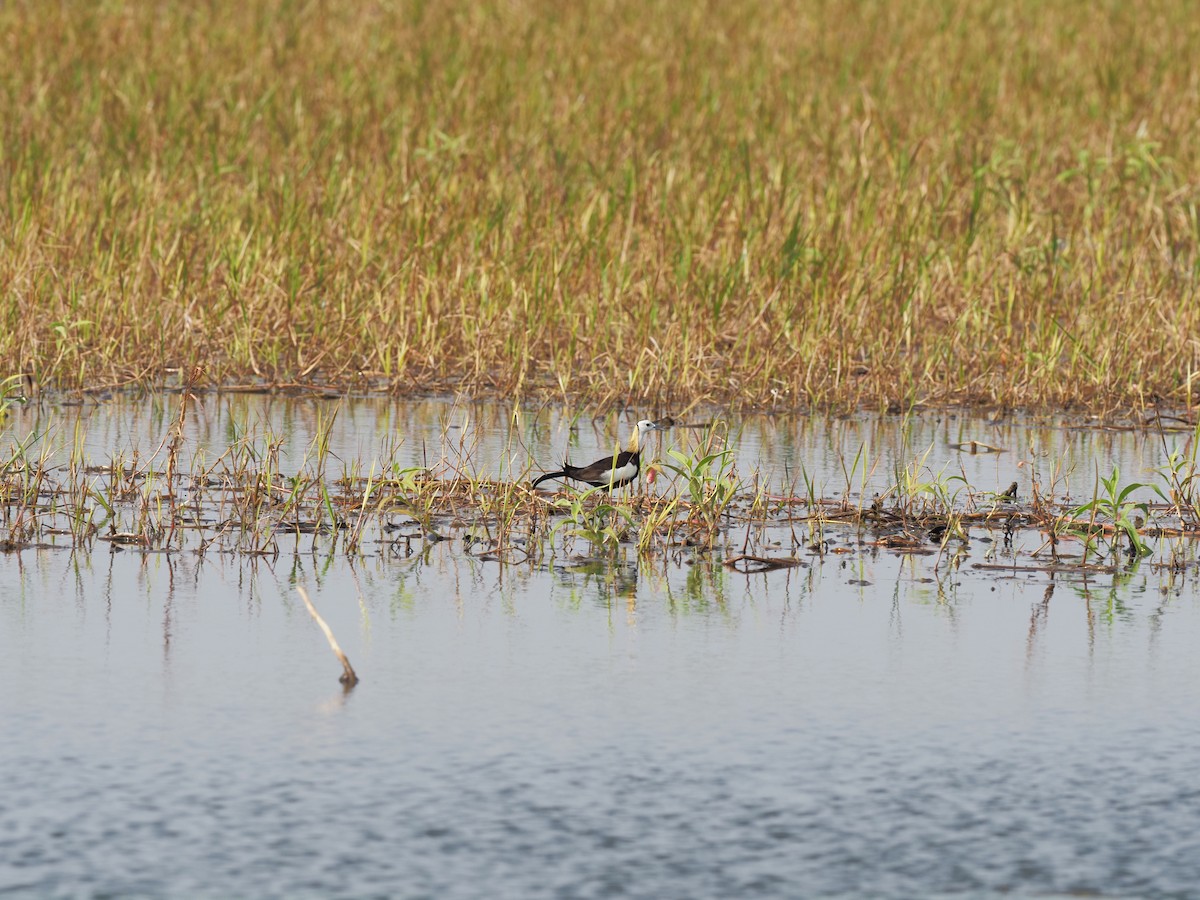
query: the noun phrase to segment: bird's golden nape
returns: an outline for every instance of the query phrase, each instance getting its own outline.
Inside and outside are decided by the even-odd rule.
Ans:
[[[628,453],[639,453],[641,448],[641,442],[642,438],[641,427],[642,423],[638,422],[633,429],[627,442],[626,449]]]
[[[647,433],[652,430],[656,430],[660,428],[655,422],[648,420],[640,420],[636,424],[627,443],[627,452],[632,453],[640,453],[644,441]]]

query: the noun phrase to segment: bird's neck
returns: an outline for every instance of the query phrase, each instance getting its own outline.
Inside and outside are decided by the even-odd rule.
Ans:
[[[639,430],[635,428],[630,437],[627,443],[627,451],[634,454],[638,453],[640,449],[640,434]]]

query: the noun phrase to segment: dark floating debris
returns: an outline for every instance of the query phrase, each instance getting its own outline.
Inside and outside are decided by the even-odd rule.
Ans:
[[[979,441],[972,440],[964,442],[951,444],[949,448],[972,454],[987,453],[1001,453],[1006,451],[1002,448],[992,446]]]
[[[803,561],[793,557],[768,557],[746,554],[739,554],[724,561],[723,565],[727,567],[746,574],[791,568],[804,565]]]
[[[110,542],[116,545],[131,545],[148,546],[150,543],[150,539],[147,535],[127,532],[119,532],[108,535],[104,535],[98,536],[98,540]]]

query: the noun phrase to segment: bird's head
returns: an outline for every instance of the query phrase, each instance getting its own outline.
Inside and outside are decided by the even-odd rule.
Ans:
[[[665,430],[664,426],[650,420],[643,419],[637,422],[629,440],[628,448],[629,452],[639,452],[646,437],[649,432],[659,430]]]

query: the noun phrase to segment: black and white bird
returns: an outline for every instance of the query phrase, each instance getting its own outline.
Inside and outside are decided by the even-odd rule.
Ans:
[[[605,487],[611,490],[632,482],[639,474],[641,449],[646,436],[651,431],[665,429],[651,420],[640,420],[636,425],[630,437],[625,450],[612,456],[603,458],[585,466],[575,466],[565,461],[561,470],[542,475],[533,482],[532,487],[536,487],[544,481],[557,478],[568,478],[586,483],[595,487]]]

